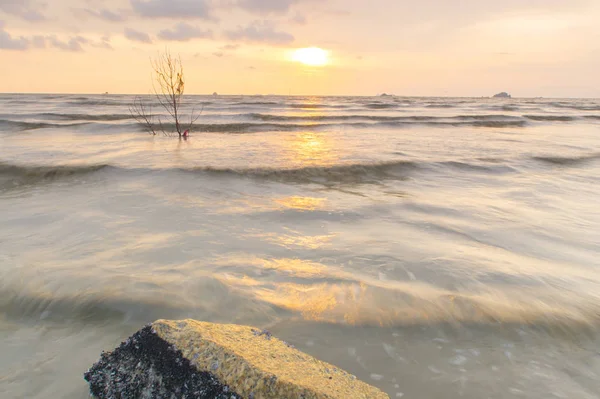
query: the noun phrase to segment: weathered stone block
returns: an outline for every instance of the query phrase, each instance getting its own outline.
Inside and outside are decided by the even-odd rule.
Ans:
[[[294,398],[315,399],[389,399],[388,395],[336,367],[318,360],[273,337],[269,332],[238,325],[221,325],[190,320],[176,321],[159,320],[139,331],[111,353],[103,353],[101,358],[84,376],[89,383],[91,394],[100,399],[131,399],[135,398],[170,399],[290,399]]]

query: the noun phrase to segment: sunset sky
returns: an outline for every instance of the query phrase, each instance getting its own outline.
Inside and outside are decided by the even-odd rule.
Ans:
[[[384,92],[400,95],[465,96],[488,96],[504,90],[520,97],[600,97],[600,0],[202,0],[0,0],[0,92],[147,93],[150,86],[149,57],[166,48],[181,55],[187,74],[187,90],[194,93],[253,94],[373,95]],[[295,49],[317,47],[327,51],[329,58],[325,65],[312,66],[299,63],[293,53]]]

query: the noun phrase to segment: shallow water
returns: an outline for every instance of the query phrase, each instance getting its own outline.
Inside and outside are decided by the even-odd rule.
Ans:
[[[81,374],[105,351],[113,348],[144,324],[159,318],[191,318],[264,327],[296,347],[350,371],[396,398],[598,398],[600,390],[600,261],[600,101],[593,100],[300,97],[188,97],[203,113],[189,141],[145,135],[128,116],[128,96],[64,96],[0,95],[0,359],[0,398],[87,398],[87,388]]]

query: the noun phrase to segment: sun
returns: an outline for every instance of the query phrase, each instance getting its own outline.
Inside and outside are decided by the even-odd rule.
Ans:
[[[292,57],[293,61],[299,62],[306,65],[313,66],[323,66],[329,63],[329,55],[328,51],[315,47],[311,47],[309,48],[303,48],[295,50]]]

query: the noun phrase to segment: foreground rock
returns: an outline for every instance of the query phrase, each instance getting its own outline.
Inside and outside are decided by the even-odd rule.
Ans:
[[[259,331],[250,327],[234,325],[219,325],[191,320],[177,321],[159,320],[137,332],[112,353],[103,353],[101,358],[84,376],[89,383],[91,394],[99,399],[118,398],[146,398],[161,399],[165,398],[248,399],[290,399],[294,398],[315,399],[341,399],[358,398],[389,399],[388,395],[336,367],[318,360],[273,337],[266,331]]]

